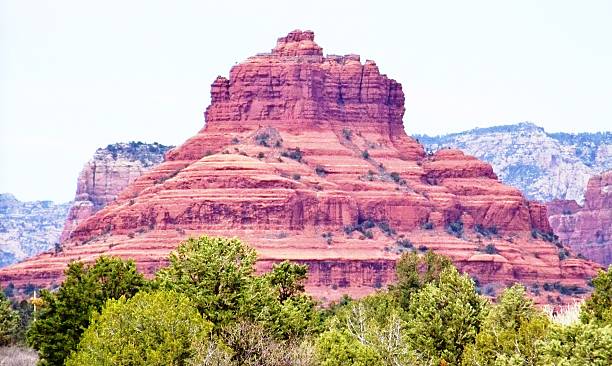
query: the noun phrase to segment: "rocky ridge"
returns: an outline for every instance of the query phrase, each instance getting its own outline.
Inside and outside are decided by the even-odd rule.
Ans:
[[[166,160],[143,174],[121,192],[115,201],[81,222],[70,233],[59,254],[47,253],[0,271],[0,282],[20,285],[30,280],[45,286],[60,278],[68,260],[91,261],[102,254],[134,258],[141,270],[149,273],[166,264],[168,253],[185,237],[199,235],[236,235],[255,247],[259,254],[258,269],[265,270],[278,261],[291,260],[309,265],[308,292],[326,300],[335,299],[346,293],[359,297],[394,281],[394,262],[402,251],[430,249],[450,256],[459,268],[468,272],[485,285],[503,285],[520,281],[537,288],[545,282],[582,288],[598,266],[574,257],[560,258],[561,245],[544,240],[552,237],[544,205],[526,200],[518,189],[500,183],[491,166],[457,150],[443,150],[428,156],[421,145],[403,130],[404,96],[401,85],[380,72],[373,60],[362,63],[358,55],[324,56],[311,31],[295,31],[279,39],[272,52],[257,55],[231,68],[229,78],[218,77],[211,86],[212,104],[205,110],[206,124],[196,135],[166,154]]]
[[[48,250],[54,250],[55,246],[68,237],[71,231],[80,222],[111,202],[115,200],[116,196],[130,183],[147,170],[163,161],[163,154],[172,147],[154,143],[131,142],[111,144],[104,148],[97,149],[91,160],[84,165],[77,182],[77,192],[74,202],[59,204],[48,201],[20,202],[10,194],[0,194],[0,266],[8,265]]]
[[[607,171],[590,179],[587,186],[584,205],[580,206],[574,200],[568,201],[556,200],[548,203],[549,220],[552,227],[561,242],[568,245],[576,252],[605,266],[612,264],[612,171]]]
[[[60,240],[63,241],[67,239],[72,231],[82,221],[116,199],[117,195],[126,187],[147,170],[163,161],[164,154],[172,147],[154,143],[150,144],[139,142],[109,144],[106,148],[98,148],[93,157],[84,166],[78,178],[76,195],[65,223]]]
[[[57,204],[51,201],[42,201],[24,202],[17,200],[12,194],[0,194],[0,267],[6,266],[49,249],[53,249],[59,240],[63,225],[71,203]]]
[[[424,135],[414,135],[427,149],[433,151],[446,147],[457,148],[492,164],[494,170],[504,183],[517,187],[530,199],[546,202],[556,199],[583,202],[588,180],[593,176],[612,168],[612,132],[570,134],[566,133],[549,133],[534,124],[525,122],[517,124],[474,129],[458,133],[432,137]]]

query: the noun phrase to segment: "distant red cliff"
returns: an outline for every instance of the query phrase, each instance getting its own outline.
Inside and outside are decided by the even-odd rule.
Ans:
[[[612,171],[608,171],[594,177],[589,180],[585,194],[585,201],[583,206],[578,205],[574,200],[566,201],[556,200],[551,202],[547,205],[549,213],[549,221],[555,233],[561,242],[570,246],[575,252],[580,253],[587,258],[606,266],[612,264]]]

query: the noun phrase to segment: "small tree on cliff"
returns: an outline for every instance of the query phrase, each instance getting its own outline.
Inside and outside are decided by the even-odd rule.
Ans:
[[[304,282],[307,277],[307,265],[296,265],[286,261],[279,264],[274,265],[272,271],[265,276],[269,281],[271,285],[278,288],[279,295],[279,301],[282,303],[288,299],[304,292]]]
[[[117,299],[123,296],[128,298],[134,295],[146,282],[142,274],[138,273],[134,261],[125,261],[116,258],[100,257],[93,266],[86,267],[82,262],[74,262],[69,265],[65,273],[66,278],[57,292],[41,291],[41,296],[43,303],[41,310],[35,315],[36,319],[28,330],[27,339],[29,344],[39,352],[40,359],[39,364],[44,365],[63,365],[66,358],[76,348],[84,331],[89,326],[91,314],[95,311],[99,311],[107,299]]]
[[[396,263],[397,283],[391,287],[391,291],[397,299],[400,306],[405,309],[409,306],[410,297],[429,283],[434,282],[439,282],[441,272],[447,268],[454,267],[451,260],[444,256],[429,251],[422,255],[414,252],[408,253],[404,253]]]

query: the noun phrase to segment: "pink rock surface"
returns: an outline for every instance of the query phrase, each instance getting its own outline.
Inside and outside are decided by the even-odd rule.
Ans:
[[[97,150],[92,159],[85,164],[77,180],[77,189],[74,202],[70,209],[60,240],[62,242],[66,240],[79,223],[116,199],[119,193],[137,178],[152,167],[163,161],[163,156],[169,147],[155,143],[151,144],[146,144],[138,142],[116,143]]]
[[[103,254],[135,259],[140,269],[149,273],[165,264],[168,253],[184,238],[205,234],[239,237],[258,250],[260,271],[283,259],[309,264],[308,292],[328,301],[344,295],[361,296],[393,282],[395,261],[403,249],[397,244],[400,239],[410,240],[414,247],[428,248],[450,256],[459,267],[486,283],[509,284],[518,281],[529,283],[558,282],[583,286],[598,267],[589,261],[574,259],[560,262],[557,248],[551,243],[531,238],[531,229],[550,232],[544,205],[527,201],[517,189],[499,183],[490,165],[456,150],[444,150],[430,156],[403,130],[404,96],[401,85],[380,72],[373,60],[361,63],[358,55],[324,57],[311,32],[295,31],[279,39],[271,53],[257,55],[231,68],[229,78],[218,77],[211,86],[212,104],[205,110],[206,126],[186,142],[166,154],[166,161],[143,174],[122,191],[116,200],[79,224],[70,234],[61,253],[42,255],[0,271],[0,282],[49,284],[60,281],[65,264],[71,260],[91,261]],[[368,220],[377,223],[370,239],[357,231],[347,234],[345,229]],[[461,220],[465,231],[460,239],[446,232],[448,224]],[[497,228],[498,234],[488,238],[474,232],[475,225]],[[496,255],[483,254],[484,245],[492,242],[499,251]],[[421,229],[426,222],[434,225],[431,230]],[[383,232],[384,222],[394,230]]]
[[[612,171],[607,171],[598,176],[594,176],[589,180],[585,194],[584,206],[580,206],[574,201],[553,201],[547,205],[550,212],[549,220],[554,232],[562,243],[569,245],[574,251],[605,266],[612,264]]]

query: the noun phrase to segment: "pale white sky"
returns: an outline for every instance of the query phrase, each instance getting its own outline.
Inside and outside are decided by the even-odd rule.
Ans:
[[[408,133],[439,134],[498,124],[532,121],[551,131],[610,131],[612,119],[612,1],[500,1],[298,1],[60,1],[0,0],[0,192],[10,192],[23,200],[48,199],[65,202],[73,198],[80,169],[97,148],[114,142],[136,140],[177,145],[203,127],[203,111],[209,102],[209,86],[217,75],[227,75],[231,66],[256,53],[270,51],[277,38],[294,29],[312,29],[325,53],[337,54],[354,53],[376,61],[382,71],[402,83],[406,97],[405,127]]]

